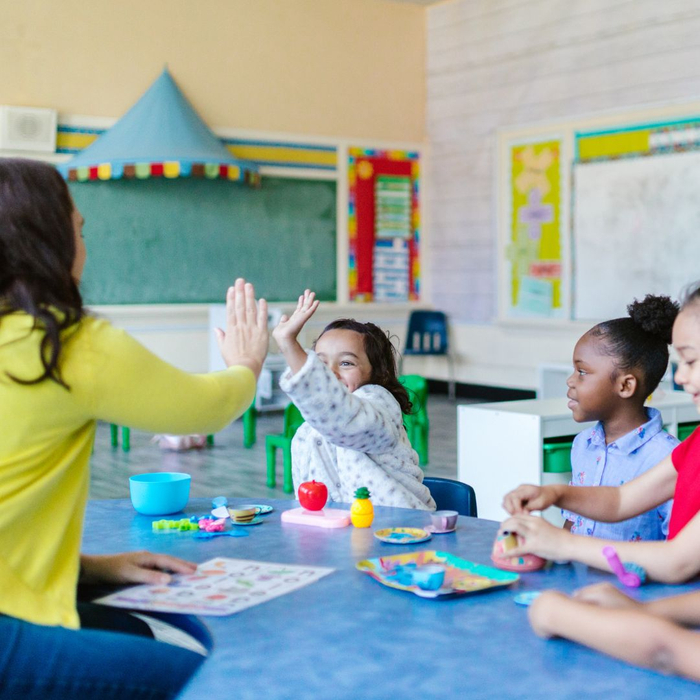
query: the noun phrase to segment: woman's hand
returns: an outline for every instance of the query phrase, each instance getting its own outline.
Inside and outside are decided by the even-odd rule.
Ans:
[[[169,572],[183,574],[191,574],[196,571],[197,565],[175,557],[143,551],[108,555],[81,555],[81,574],[80,583],[95,584],[101,583],[112,584],[142,583],[163,585],[170,583],[171,577]]]
[[[539,486],[528,484],[523,484],[505,495],[503,501],[503,508],[512,515],[527,513],[534,510],[541,511],[556,503],[558,495],[555,489],[550,486]]]
[[[518,535],[518,546],[508,550],[506,556],[515,557],[530,553],[548,559],[559,560],[565,558],[563,554],[564,546],[568,538],[576,537],[565,530],[554,526],[547,522],[541,517],[525,514],[513,516],[502,523],[498,532],[510,532]],[[500,553],[495,553],[499,556],[505,556]]]
[[[251,283],[246,283],[244,279],[238,278],[233,287],[228,289],[226,300],[227,326],[225,331],[219,328],[215,329],[218,344],[223,358],[227,366],[241,365],[249,367],[258,378],[267,353],[269,340],[267,325],[268,321],[267,302],[263,299],[256,303],[254,288]]]
[[[273,336],[278,345],[283,352],[290,344],[296,342],[297,337],[303,327],[315,312],[319,305],[319,301],[315,299],[315,293],[307,289],[303,293],[299,298],[296,309],[289,318],[286,314],[281,317],[279,324],[273,331]]]
[[[601,607],[619,609],[641,609],[643,604],[633,599],[622,592],[615,586],[611,583],[607,582],[596,584],[577,590],[573,595],[576,600]]]

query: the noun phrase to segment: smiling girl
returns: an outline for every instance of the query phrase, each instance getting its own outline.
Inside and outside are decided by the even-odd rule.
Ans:
[[[679,307],[667,297],[648,295],[643,301],[636,301],[628,306],[629,316],[600,323],[584,334],[575,346],[573,357],[574,370],[567,381],[569,406],[576,422],[597,421],[595,427],[583,431],[574,440],[571,456],[573,486],[619,486],[644,473],[669,454],[679,442],[663,430],[660,411],[644,406],[645,400],[657,387],[668,365],[672,328]],[[598,522],[574,513],[566,513],[567,525],[572,533],[611,539],[633,541],[666,539],[671,508],[668,502],[643,514],[619,523]]]
[[[667,583],[677,583],[686,581],[700,572],[700,557],[697,544],[700,537],[700,429],[696,429],[690,436],[655,466],[642,475],[620,486],[578,487],[559,485],[536,486],[522,485],[504,497],[504,507],[513,516],[501,524],[501,529],[514,532],[521,536],[521,544],[508,553],[514,557],[530,552],[553,560],[576,560],[601,569],[610,570],[610,566],[602,552],[607,544],[614,545],[621,560],[635,563],[645,568],[650,578]],[[669,525],[668,542],[615,542],[574,535],[529,514],[554,504],[595,521],[619,522],[656,508],[673,496],[674,500]],[[673,327],[673,344],[680,358],[675,380],[691,396],[700,413],[700,283],[686,295]]]
[[[435,510],[435,504],[428,489],[422,483],[423,474],[403,426],[402,414],[412,410],[408,395],[396,376],[395,350],[386,334],[374,324],[345,319],[336,320],[326,327],[308,354],[298,342],[297,335],[319,306],[314,294],[306,289],[291,317],[283,316],[273,335],[289,366],[279,384],[299,409],[306,421],[298,430],[292,442],[292,470],[295,492],[301,483],[311,479],[326,483],[331,501],[352,502],[356,489],[365,486],[371,491],[373,504],[428,510]]]

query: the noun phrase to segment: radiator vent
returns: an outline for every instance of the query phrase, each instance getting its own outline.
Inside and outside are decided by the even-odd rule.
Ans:
[[[0,106],[0,150],[27,151],[53,153],[56,149],[57,112],[51,109],[9,106]]]

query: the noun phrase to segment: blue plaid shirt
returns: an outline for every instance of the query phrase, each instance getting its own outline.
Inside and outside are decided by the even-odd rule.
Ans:
[[[663,429],[660,411],[646,407],[648,422],[606,446],[604,429],[600,421],[592,428],[579,433],[573,442],[571,455],[572,471],[571,486],[619,486],[642,474],[665,458],[680,442]],[[594,521],[567,511],[561,511],[565,518],[572,521],[571,533],[621,541],[664,540],[667,536],[672,500],[670,500],[651,511],[619,523],[609,523]]]

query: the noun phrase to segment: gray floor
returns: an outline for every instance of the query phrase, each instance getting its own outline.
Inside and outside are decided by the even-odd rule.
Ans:
[[[231,497],[257,497],[280,498],[286,497],[281,488],[282,474],[281,454],[277,460],[277,488],[269,489],[266,484],[265,434],[281,432],[283,421],[282,412],[270,412],[259,415],[256,444],[250,449],[244,449],[242,422],[238,421],[216,435],[214,447],[182,452],[165,451],[150,441],[153,435],[131,430],[131,450],[125,453],[120,447],[111,447],[109,425],[98,424],[95,447],[91,463],[92,469],[90,491],[90,498],[127,498],[129,494],[128,477],[138,473],[156,471],[182,471],[192,475],[191,497],[209,497],[220,495]],[[430,436],[429,441],[429,462],[425,469],[426,475],[457,478],[456,404],[443,395],[429,397]]]

